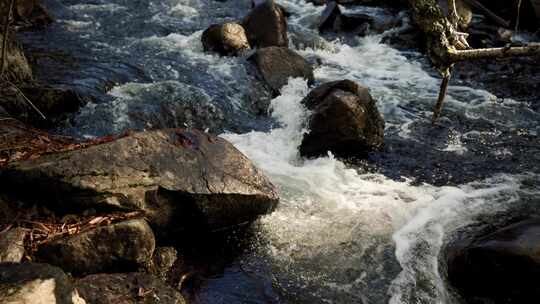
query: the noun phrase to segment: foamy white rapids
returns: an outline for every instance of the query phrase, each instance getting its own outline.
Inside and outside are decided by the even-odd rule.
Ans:
[[[340,298],[345,303],[359,299],[365,303],[380,303],[389,299],[386,291],[400,271],[393,253],[396,248],[399,262],[404,269],[392,285],[392,303],[412,303],[399,301],[401,295],[414,288],[417,263],[421,264],[440,292],[430,299],[439,299],[444,292],[436,267],[437,256],[445,230],[445,223],[452,223],[456,219],[480,210],[485,202],[494,198],[507,199],[514,197],[518,184],[510,177],[466,185],[460,188],[450,187],[439,188],[429,185],[413,185],[407,180],[395,181],[378,174],[366,174],[349,168],[331,155],[313,160],[301,160],[297,154],[297,148],[305,131],[305,120],[308,114],[300,102],[309,90],[304,80],[293,79],[282,90],[281,95],[272,101],[272,115],[282,125],[268,133],[256,132],[245,134],[221,134],[258,165],[279,188],[281,199],[280,207],[272,214],[262,219],[261,235],[269,241],[267,253],[278,280],[294,281],[293,285],[316,298],[330,302]],[[433,243],[423,257],[414,256],[414,245],[428,236]],[[426,225],[432,233],[422,231]]]

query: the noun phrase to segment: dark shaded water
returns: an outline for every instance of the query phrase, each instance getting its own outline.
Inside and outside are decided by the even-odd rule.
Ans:
[[[201,32],[210,24],[239,19],[249,11],[251,1],[171,0],[160,1],[82,0],[47,0],[46,4],[57,18],[57,22],[43,32],[22,34],[22,39],[30,50],[37,54],[38,77],[59,85],[73,86],[82,93],[96,98],[58,131],[82,138],[120,132],[126,129],[145,129],[182,126],[194,127],[222,134],[266,172],[279,188],[283,202],[276,212],[262,219],[253,229],[249,244],[230,255],[226,265],[214,266],[201,281],[195,298],[198,303],[450,303],[456,301],[447,287],[438,263],[440,251],[448,239],[471,230],[485,229],[509,216],[537,213],[540,168],[539,113],[520,100],[499,99],[491,93],[456,82],[451,85],[445,111],[437,126],[432,127],[429,120],[440,82],[427,67],[426,59],[419,53],[399,51],[381,42],[385,36],[396,35],[408,25],[403,14],[395,29],[363,38],[347,37],[342,40],[319,36],[314,26],[323,8],[297,0],[278,1],[290,12],[289,27],[292,47],[316,65],[315,75],[318,82],[348,78],[369,86],[387,123],[385,151],[348,165],[330,156],[308,161],[296,157],[307,113],[299,103],[309,90],[304,80],[294,79],[282,90],[282,95],[272,100],[244,58],[224,58],[204,53],[200,41]],[[370,14],[383,21],[393,18],[393,11],[358,6],[351,10]],[[265,109],[270,104],[270,118]]]

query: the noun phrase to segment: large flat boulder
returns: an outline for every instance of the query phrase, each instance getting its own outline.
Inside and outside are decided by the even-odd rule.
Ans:
[[[41,260],[59,267],[73,274],[77,275],[104,272],[135,271],[140,267],[144,266],[150,262],[155,248],[155,240],[153,232],[144,219],[134,219],[99,227],[75,235],[71,235],[47,242],[39,248],[38,256]]]
[[[279,200],[274,186],[253,163],[226,140],[197,130],[169,129],[156,131],[135,133],[115,140],[81,149],[45,155],[36,159],[10,163],[0,173],[0,183],[5,186],[5,193],[35,203],[47,206],[60,212],[75,212],[83,210],[110,210],[143,211],[154,227],[171,228],[181,228],[198,225],[212,229],[225,227],[255,220],[258,216],[273,211]]]
[[[309,119],[309,132],[305,134],[299,149],[302,156],[311,157],[325,156],[329,151],[340,157],[360,157],[371,151],[381,149],[384,142],[384,121],[377,108],[375,100],[371,96],[368,89],[350,80],[343,80],[326,83],[312,90],[302,102],[312,113]]]
[[[47,264],[31,263],[0,263],[0,303],[21,304],[48,304],[52,303],[61,304],[82,304],[86,303],[78,294],[72,285],[68,276],[59,268]]]

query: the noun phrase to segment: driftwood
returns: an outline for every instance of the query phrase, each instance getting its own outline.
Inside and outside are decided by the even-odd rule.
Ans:
[[[453,65],[460,61],[487,58],[496,58],[520,56],[528,56],[540,54],[540,44],[531,44],[526,46],[476,49],[470,49],[466,40],[467,34],[458,31],[457,20],[457,13],[455,10],[455,0],[449,0],[448,6],[452,11],[448,17],[444,15],[436,0],[407,0],[412,11],[413,19],[426,38],[428,56],[433,65],[442,75],[443,79],[438,100],[434,110],[433,119],[433,123],[440,116]]]

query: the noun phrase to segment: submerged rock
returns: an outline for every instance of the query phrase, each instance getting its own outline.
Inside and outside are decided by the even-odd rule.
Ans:
[[[245,51],[251,49],[243,27],[239,24],[235,23],[226,23],[221,25],[214,24],[204,31],[201,38],[203,46],[205,51],[210,51],[215,52],[221,55],[238,55]]]
[[[367,88],[361,86],[350,80],[344,80],[326,83],[312,90],[302,102],[313,113],[309,120],[309,133],[305,134],[299,149],[301,156],[314,157],[325,155],[329,151],[340,157],[358,157],[370,151],[382,148],[384,133],[384,122],[376,106],[375,101],[371,96]]]
[[[141,266],[146,265],[151,259],[155,246],[155,239],[152,231],[144,219],[134,219],[100,227],[74,235],[68,236],[48,242],[41,246],[37,256],[43,261],[61,267],[66,271],[77,275],[90,273],[124,271],[135,271]]]
[[[50,23],[54,20],[42,5],[40,0],[15,0],[14,15],[16,21],[30,22],[32,25],[36,25],[40,26],[45,25]]]
[[[100,209],[141,210],[156,227],[183,229],[191,227],[221,228],[255,220],[258,216],[272,211],[279,201],[275,188],[265,176],[253,165],[251,161],[225,140],[197,130],[169,129],[156,131],[136,133],[105,143],[78,150],[45,155],[37,159],[12,163],[0,172],[0,183],[6,186],[6,193],[65,212],[72,210]]]
[[[26,232],[20,228],[15,228],[2,233],[0,233],[0,263],[9,262],[17,263],[21,262],[24,256],[25,251],[24,244],[24,240],[26,236]]]
[[[120,274],[98,274],[85,277],[76,281],[76,286],[81,295],[88,303],[97,304],[124,303],[149,303],[172,304],[182,304],[186,303],[181,294],[172,288],[166,285],[159,279],[151,275],[142,273],[122,273]]]
[[[29,263],[2,263],[0,266],[0,303],[6,303],[21,304],[25,303],[40,304],[47,304],[51,303],[62,304],[85,304],[84,300],[80,298],[77,292],[73,287],[67,275],[59,268],[47,264]]]
[[[313,69],[309,63],[301,56],[292,50],[282,47],[266,47],[258,50],[250,59],[255,63],[265,82],[269,85],[276,95],[277,95],[282,87],[287,84],[289,78],[293,77],[294,78],[298,77],[307,79],[309,84],[314,83],[314,78]]]
[[[288,47],[287,26],[286,17],[282,8],[275,4],[274,0],[268,0],[254,7],[250,14],[245,17],[242,23],[243,26],[246,31],[249,42],[252,47],[261,47],[277,46]]]
[[[537,299],[540,295],[540,287],[537,280],[540,275],[540,219],[531,219],[511,225],[484,236],[480,236],[472,241],[459,241],[451,243],[446,249],[446,258],[448,279],[453,286],[459,290],[466,300],[474,299],[476,303],[529,303],[531,299]]]

